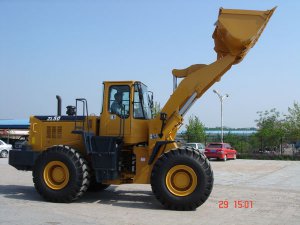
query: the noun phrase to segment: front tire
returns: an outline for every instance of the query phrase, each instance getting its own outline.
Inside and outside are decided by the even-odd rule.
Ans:
[[[223,162],[227,161],[227,156],[226,154],[222,160],[225,161]]]
[[[233,160],[236,160],[237,159],[237,155],[235,154],[234,153]]]
[[[166,208],[178,210],[193,210],[200,206],[208,199],[213,187],[213,172],[210,166],[208,159],[202,154],[193,149],[186,147],[183,148],[175,149],[161,155],[155,164],[152,171],[151,180],[152,191],[156,197]]]
[[[88,164],[85,159],[75,150],[67,146],[54,146],[45,151],[39,156],[33,169],[33,179],[34,185],[36,189],[41,196],[48,201],[55,202],[70,202],[75,200],[82,196],[87,189],[89,185],[89,178],[90,180]]]
[[[6,150],[2,150],[0,155],[2,159],[3,158],[7,158],[8,154],[8,151]]]

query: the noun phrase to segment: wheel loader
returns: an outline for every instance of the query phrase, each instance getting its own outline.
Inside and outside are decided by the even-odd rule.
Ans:
[[[12,150],[9,154],[9,164],[19,170],[32,171],[34,185],[38,193],[46,200],[52,202],[70,202],[79,198],[88,190],[103,190],[110,185],[131,184],[151,184],[152,190],[157,199],[167,208],[177,210],[193,210],[203,204],[208,198],[213,188],[214,177],[212,169],[206,156],[192,147],[180,147],[175,139],[177,131],[183,123],[183,118],[194,102],[198,99],[234,65],[240,62],[254,45],[259,38],[275,9],[263,11],[227,9],[220,8],[217,22],[213,35],[217,60],[209,65],[201,64],[192,65],[185,69],[172,71],[174,91],[157,117],[152,116],[153,96],[148,90],[146,85],[139,81],[103,81],[103,94],[102,111],[99,116],[89,114],[87,100],[83,98],[76,99],[74,106],[67,106],[66,115],[61,115],[61,98],[57,96],[58,102],[57,115],[30,116],[29,144],[20,150]],[[182,81],[177,84],[178,78]]]

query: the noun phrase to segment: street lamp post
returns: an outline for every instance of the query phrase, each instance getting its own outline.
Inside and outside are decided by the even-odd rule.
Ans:
[[[220,91],[214,90],[212,91],[217,94],[220,100],[221,106],[221,141],[223,144],[223,102],[225,98],[229,97],[229,96],[228,94],[222,95],[218,92]]]

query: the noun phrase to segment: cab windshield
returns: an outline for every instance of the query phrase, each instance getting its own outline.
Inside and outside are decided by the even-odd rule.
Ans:
[[[149,94],[147,86],[139,82],[136,82],[134,85],[134,118],[137,119],[150,119],[152,118],[151,109],[152,103],[152,99],[150,95]]]

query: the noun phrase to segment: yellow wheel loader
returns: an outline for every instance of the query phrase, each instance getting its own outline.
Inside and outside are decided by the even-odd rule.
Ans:
[[[82,98],[76,100],[76,106],[68,106],[66,115],[61,115],[61,100],[58,95],[58,115],[30,116],[29,144],[20,150],[11,150],[9,156],[9,164],[20,170],[32,171],[34,186],[43,198],[52,202],[70,202],[76,200],[87,190],[102,190],[113,184],[151,184],[154,195],[166,208],[178,210],[192,210],[198,207],[207,200],[212,190],[214,178],[212,169],[208,160],[203,154],[191,147],[178,147],[175,138],[177,132],[183,121],[183,117],[196,100],[202,96],[233,65],[239,63],[258,40],[275,9],[264,11],[222,9],[221,7],[213,36],[217,60],[210,65],[199,64],[180,70],[173,69],[174,91],[158,116],[152,117],[153,96],[142,82],[137,81],[103,82],[103,102],[101,116],[89,115],[87,100]],[[181,82],[177,85],[177,78],[181,78]]]

